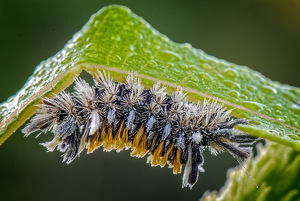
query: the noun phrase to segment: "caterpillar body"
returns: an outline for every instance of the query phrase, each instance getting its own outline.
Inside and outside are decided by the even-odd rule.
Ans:
[[[80,78],[75,81],[75,91],[71,94],[64,91],[52,98],[44,98],[36,114],[23,130],[26,136],[36,131],[46,132],[51,131],[54,135],[53,140],[42,144],[51,152],[56,149],[63,153],[63,160],[70,164],[86,148],[89,154],[102,145],[107,152],[114,149],[118,152],[124,149],[132,149],[131,156],[142,157],[148,154],[147,162],[154,166],[159,165],[163,168],[166,164],[173,169],[174,174],[181,173],[184,165],[182,186],[192,188],[198,178],[198,173],[205,171],[202,167],[204,160],[201,152],[208,147],[213,154],[220,152],[227,151],[241,163],[251,155],[252,149],[251,145],[255,142],[257,138],[232,128],[238,124],[248,124],[248,120],[231,117],[231,111],[214,101],[205,101],[201,103],[188,102],[183,91],[179,88],[168,97],[164,87],[157,83],[150,89],[145,89],[136,75],[131,72],[126,79],[126,83],[118,83],[113,81],[109,74],[99,72],[95,79],[95,86],[93,87]]]

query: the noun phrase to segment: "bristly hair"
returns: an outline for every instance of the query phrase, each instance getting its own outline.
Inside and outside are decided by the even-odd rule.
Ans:
[[[192,188],[198,178],[198,173],[205,171],[202,167],[204,162],[202,151],[208,147],[213,155],[225,151],[230,153],[240,164],[251,155],[252,149],[251,145],[258,139],[255,137],[234,129],[236,124],[248,124],[248,120],[231,117],[231,110],[228,110],[216,101],[211,102],[206,100],[202,103],[196,103],[188,102],[181,88],[177,88],[169,97],[163,88],[158,82],[150,89],[145,89],[138,77],[133,73],[129,74],[125,83],[115,83],[108,74],[99,72],[95,80],[96,86],[92,87],[80,78],[75,80],[75,92],[71,94],[63,91],[52,99],[47,98],[43,99],[40,108],[30,122],[23,130],[26,136],[36,131],[46,132],[51,131],[54,135],[53,140],[42,144],[51,152],[56,148],[63,153],[63,160],[70,164],[86,148],[89,154],[102,145],[107,152],[114,149],[118,152],[122,150],[132,148],[131,156],[142,157],[149,153],[147,162],[154,166],[159,165],[163,168],[167,163],[175,174],[180,173],[184,165],[183,181],[182,186]]]

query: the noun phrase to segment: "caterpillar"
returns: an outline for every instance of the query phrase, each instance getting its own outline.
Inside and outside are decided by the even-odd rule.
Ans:
[[[50,153],[56,149],[63,153],[63,162],[70,163],[86,148],[89,154],[101,146],[107,151],[115,150],[119,152],[124,149],[132,149],[131,156],[138,157],[143,157],[148,154],[147,162],[154,166],[163,167],[167,164],[172,169],[174,174],[183,172],[182,187],[192,187],[197,182],[199,172],[204,172],[203,166],[204,160],[202,153],[205,148],[209,148],[212,154],[227,151],[240,163],[249,157],[252,151],[251,145],[258,139],[246,133],[234,129],[234,125],[250,123],[245,119],[231,117],[231,111],[215,101],[206,100],[202,103],[195,103],[187,101],[186,95],[179,87],[171,95],[167,95],[165,88],[156,83],[149,89],[145,89],[140,80],[135,73],[130,73],[126,78],[126,83],[118,83],[113,81],[109,74],[105,72],[98,72],[94,80],[95,86],[91,87],[87,82],[79,78],[75,79],[74,93],[63,91],[52,99],[48,98],[43,99],[36,114],[22,131],[27,136],[36,131],[44,133],[51,131],[54,135],[53,141],[42,143]]]

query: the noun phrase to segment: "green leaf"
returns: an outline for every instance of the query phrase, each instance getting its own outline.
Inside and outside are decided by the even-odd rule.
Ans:
[[[228,179],[226,184],[221,190],[219,196],[216,191],[211,192],[206,192],[200,201],[226,201],[230,200],[239,201],[267,201],[271,200],[286,201],[300,201],[300,171],[299,173],[300,165],[300,152],[286,146],[275,143],[269,143],[264,147],[259,143],[258,150],[259,152],[255,159],[250,159],[245,166],[253,177],[258,186],[257,189],[247,173],[245,173],[245,169],[240,166],[228,171]]]
[[[90,20],[66,45],[63,49],[54,56],[43,62],[38,66],[28,81],[18,93],[0,105],[0,145],[35,112],[41,97],[50,96],[61,91],[72,83],[77,76],[84,70],[94,75],[97,70],[102,69],[109,71],[116,81],[124,81],[125,74],[131,71],[136,71],[146,86],[151,86],[154,82],[159,81],[171,91],[179,85],[188,92],[190,100],[202,100],[206,98],[216,98],[230,109],[234,108],[233,114],[239,117],[243,117],[251,120],[251,125],[238,128],[254,135],[288,145],[300,151],[300,114],[300,89],[274,82],[260,74],[246,67],[233,64],[206,54],[200,50],[192,48],[190,44],[180,44],[172,42],[165,36],[159,33],[141,18],[132,13],[129,9],[119,6],[109,6],[96,13]]]

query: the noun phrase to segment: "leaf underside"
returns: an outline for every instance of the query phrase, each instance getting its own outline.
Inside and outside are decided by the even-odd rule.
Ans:
[[[258,155],[254,159],[250,159],[245,166],[253,177],[258,186],[257,189],[247,173],[246,175],[243,167],[239,166],[228,171],[228,178],[225,186],[221,189],[219,193],[216,191],[211,192],[207,191],[202,197],[201,201],[226,201],[230,200],[239,201],[267,201],[271,200],[288,201],[300,201],[300,179],[299,181],[300,173],[299,171],[300,167],[300,152],[288,147],[275,143],[266,143],[268,144],[264,147],[259,144],[258,149]]]
[[[216,99],[229,109],[233,109],[233,115],[251,120],[250,126],[239,126],[238,129],[266,139],[290,146],[300,151],[300,88],[280,84],[269,79],[245,66],[241,66],[221,60],[206,54],[201,50],[192,48],[190,44],[179,44],[173,42],[150,26],[147,22],[134,14],[127,8],[120,6],[108,6],[91,17],[87,24],[77,33],[73,37],[60,52],[40,64],[19,92],[0,105],[0,145],[34,113],[41,97],[50,97],[69,86],[80,73],[84,70],[93,75],[99,70],[103,69],[110,72],[115,81],[121,82],[129,72],[136,71],[146,87],[152,86],[153,82],[159,81],[171,91],[178,86],[183,87],[191,101],[202,100],[206,98]]]

